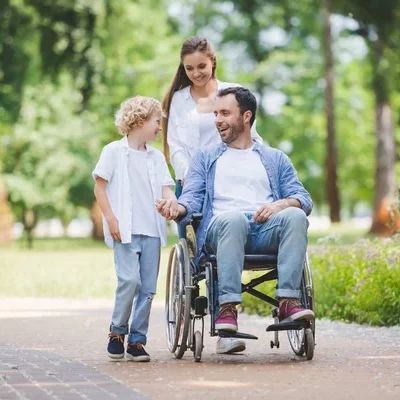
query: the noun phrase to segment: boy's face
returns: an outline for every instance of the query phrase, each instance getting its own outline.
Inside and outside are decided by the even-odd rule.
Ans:
[[[161,128],[161,117],[162,119],[161,113],[154,112],[146,121],[145,120],[142,127],[143,137],[146,142],[149,141],[155,141],[157,137],[157,134],[160,132]]]

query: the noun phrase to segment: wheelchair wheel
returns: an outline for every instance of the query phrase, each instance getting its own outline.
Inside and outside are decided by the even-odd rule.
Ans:
[[[185,239],[181,239],[171,250],[168,264],[166,284],[166,297],[165,302],[166,324],[167,345],[170,352],[174,353],[176,358],[182,358],[187,348],[187,341],[191,318],[190,314],[191,284],[190,263],[187,246]]]
[[[194,335],[194,356],[195,362],[200,362],[201,360],[202,353],[203,347],[203,339],[201,334],[200,331],[196,331]]]
[[[297,330],[288,330],[287,333],[290,345],[294,353],[298,356],[302,356],[306,353],[307,360],[311,360],[313,358],[314,350],[315,326],[315,320],[310,322],[310,328]],[[304,265],[301,287],[301,299],[302,303],[305,307],[314,311],[315,310],[314,291],[311,270],[309,262],[308,255],[306,254]],[[311,358],[308,357],[310,353]]]
[[[315,343],[314,342],[314,335],[311,329],[309,328],[307,329],[305,329],[305,334],[304,347],[307,360],[311,360],[313,358],[314,354]]]
[[[304,335],[305,329],[301,329],[299,330],[288,330],[287,332],[290,345],[294,353],[298,356],[303,356],[305,352],[304,339]]]

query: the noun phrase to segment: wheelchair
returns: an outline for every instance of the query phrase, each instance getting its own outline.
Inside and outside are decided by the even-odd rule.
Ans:
[[[218,283],[216,255],[207,255],[202,257],[198,263],[194,262],[197,252],[195,230],[203,215],[198,213],[192,215],[191,223],[186,227],[186,238],[181,238],[172,248],[169,255],[166,284],[165,315],[167,346],[169,350],[177,359],[181,359],[189,348],[193,353],[195,362],[200,362],[202,358],[204,330],[204,318],[208,313],[210,317],[210,336],[231,337],[257,340],[256,336],[240,332],[216,331],[215,326],[215,321],[218,310],[218,300],[217,287]],[[273,332],[274,338],[270,342],[271,348],[280,348],[279,331],[287,331],[288,340],[293,351],[297,356],[305,356],[308,361],[314,357],[315,339],[315,320],[308,321],[302,320],[280,323],[278,317],[278,300],[254,288],[266,281],[277,280],[277,254],[266,254],[262,255],[245,255],[243,271],[263,271],[263,275],[257,277],[242,285],[242,293],[247,293],[273,306],[272,313],[274,323],[266,328],[266,332]],[[308,256],[307,254],[304,261],[303,274],[301,284],[301,302],[305,308],[315,311],[313,281]],[[201,295],[199,282],[205,280],[206,295]]]

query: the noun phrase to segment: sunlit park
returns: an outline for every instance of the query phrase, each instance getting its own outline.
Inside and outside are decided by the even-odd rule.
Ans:
[[[264,398],[295,399],[400,399],[400,0],[310,0],[294,1],[254,0],[0,0],[0,399],[109,399],[119,396],[129,399],[259,399]],[[106,350],[117,281],[112,250],[105,245],[101,208],[95,198],[92,174],[104,145],[122,138],[114,122],[117,109],[125,99],[139,95],[165,100],[181,62],[181,44],[192,35],[207,39],[216,55],[215,77],[218,81],[236,83],[250,90],[258,100],[255,127],[264,144],[286,153],[314,204],[309,221],[307,254],[312,275],[312,301],[316,322],[312,323],[313,341],[311,357],[306,335],[298,336],[302,350],[295,352],[286,332],[279,332],[279,340],[265,328],[274,323],[271,305],[245,292],[239,310],[240,331],[257,336],[259,340],[248,340],[243,353],[218,354],[209,314],[203,317],[201,360],[196,359],[196,342],[181,357],[170,347],[165,309],[169,255],[179,239],[177,223],[167,220],[167,244],[162,249],[157,291],[153,302],[146,348],[151,354],[151,363],[134,363],[121,359],[110,363]],[[165,149],[166,136],[163,130],[151,145],[164,153],[173,180],[183,180]],[[277,281],[263,282],[257,291],[273,294]],[[243,282],[262,276],[262,272],[243,272]],[[195,87],[188,74],[186,86]],[[190,326],[201,323],[193,316]],[[185,141],[192,142],[190,128]],[[176,326],[186,323],[178,318]]]

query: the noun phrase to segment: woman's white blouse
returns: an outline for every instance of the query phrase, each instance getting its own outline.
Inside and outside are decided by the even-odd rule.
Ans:
[[[168,122],[168,130],[167,139],[169,147],[171,164],[175,172],[176,179],[185,179],[189,165],[191,160],[199,149],[201,145],[199,123],[199,115],[196,109],[196,104],[190,93],[190,88],[189,86],[174,93],[171,103]],[[241,85],[218,81],[218,91],[230,87],[236,87]],[[252,137],[257,141],[262,143],[262,139],[256,131],[256,120],[251,129]],[[215,124],[214,129],[216,130]]]

